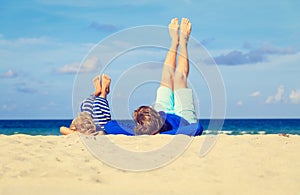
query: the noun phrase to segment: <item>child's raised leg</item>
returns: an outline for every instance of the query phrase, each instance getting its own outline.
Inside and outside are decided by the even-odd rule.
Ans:
[[[101,86],[102,84],[102,88],[100,96],[96,97],[95,98],[93,105],[93,111],[92,116],[96,125],[97,131],[102,130],[104,126],[107,122],[111,121],[111,115],[109,105],[107,99],[106,99],[108,94],[110,93],[110,86],[111,80],[109,76],[105,74],[103,74],[101,78],[102,81]]]
[[[101,81],[102,83],[100,75],[96,76],[93,80],[93,84],[95,89],[94,96],[96,96],[96,97],[100,95],[102,90]]]
[[[105,100],[107,96],[110,92],[110,86],[111,80],[109,76],[105,74],[102,74],[101,81],[101,85],[102,85],[100,97],[105,98]]]

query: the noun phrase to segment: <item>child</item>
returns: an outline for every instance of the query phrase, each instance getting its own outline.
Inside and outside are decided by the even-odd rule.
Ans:
[[[60,130],[61,134],[66,135],[77,131],[86,134],[93,134],[97,133],[104,134],[104,126],[107,122],[111,121],[110,109],[106,98],[110,91],[110,84],[111,80],[109,76],[104,73],[101,78],[98,76],[93,79],[95,90],[94,94],[87,98],[83,101],[80,107],[81,111],[77,117],[73,121],[69,128],[65,127],[61,127]]]

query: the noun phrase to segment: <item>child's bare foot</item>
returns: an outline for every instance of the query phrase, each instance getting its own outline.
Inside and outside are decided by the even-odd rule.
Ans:
[[[187,18],[182,18],[180,26],[180,45],[187,45],[188,40],[190,35],[191,30],[191,26],[192,26],[190,22]]]
[[[96,96],[99,96],[100,95],[102,90],[101,81],[100,75],[96,76],[93,80],[93,84],[95,89],[94,95]]]
[[[178,45],[179,38],[178,31],[179,29],[178,18],[173,18],[168,26],[169,29],[169,33],[172,40],[172,45],[176,45],[174,46]]]
[[[110,86],[111,80],[109,76],[105,74],[102,74],[102,87],[101,96],[103,95],[105,99],[107,94],[108,95],[110,92]]]

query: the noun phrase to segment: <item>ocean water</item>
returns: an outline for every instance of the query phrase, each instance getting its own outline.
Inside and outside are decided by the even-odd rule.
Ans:
[[[203,134],[210,134],[221,133],[230,135],[253,134],[280,134],[278,133],[295,134],[300,135],[300,119],[226,119],[222,128],[222,130],[218,130],[214,129],[207,130],[209,123],[214,122],[208,119],[204,119],[200,121],[204,128]],[[10,135],[17,134],[40,135],[60,135],[59,128],[61,126],[69,126],[72,120],[0,120],[0,134]],[[129,120],[121,120],[121,122],[133,127],[133,121]]]

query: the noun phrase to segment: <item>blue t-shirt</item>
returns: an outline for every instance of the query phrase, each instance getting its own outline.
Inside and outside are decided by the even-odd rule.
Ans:
[[[165,124],[166,128],[164,131],[160,132],[160,134],[168,134],[172,135],[181,134],[192,136],[198,136],[202,134],[203,130],[201,123],[195,123],[191,124],[183,118],[177,115],[173,114],[168,114],[164,112],[159,112],[160,116],[165,120]],[[133,132],[134,127],[133,125],[125,124],[120,122],[114,121],[110,121],[105,125],[104,130],[105,128],[105,133],[110,134],[119,134],[130,135],[130,136],[134,135],[134,130]]]

